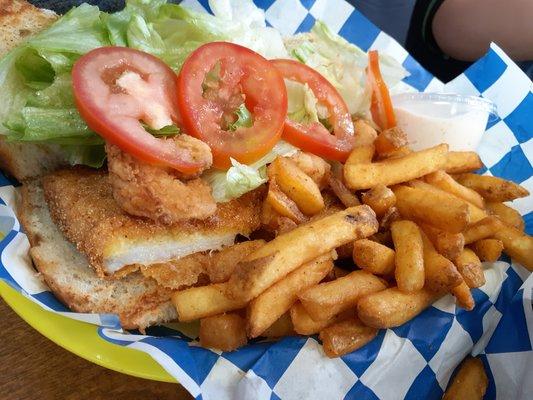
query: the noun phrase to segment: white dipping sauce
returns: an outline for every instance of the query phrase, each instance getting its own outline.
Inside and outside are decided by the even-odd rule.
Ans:
[[[443,143],[448,143],[451,151],[475,151],[480,142],[488,120],[489,113],[485,110],[462,103],[439,101],[425,101],[407,100],[394,102],[397,124],[407,135],[410,147],[415,150],[420,150]]]

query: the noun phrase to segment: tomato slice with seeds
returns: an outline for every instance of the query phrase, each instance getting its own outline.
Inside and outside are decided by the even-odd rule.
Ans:
[[[375,123],[383,130],[395,127],[396,125],[396,119],[389,92],[387,87],[382,77],[380,69],[378,52],[376,50],[368,51],[368,57],[369,61],[367,69],[367,79],[372,91],[371,110],[372,117]]]
[[[213,166],[224,170],[231,165],[230,157],[247,164],[252,163],[271,150],[281,135],[287,110],[287,97],[285,85],[281,74],[262,56],[247,48],[227,42],[213,42],[201,46],[188,56],[178,77],[178,103],[184,126],[189,134],[208,143],[213,153]],[[252,115],[252,125],[248,127],[240,126],[233,130],[227,128],[227,123],[238,108],[243,103]]]
[[[211,160],[199,160],[190,150],[179,147],[171,140],[158,139],[146,131],[142,125],[141,120],[156,129],[180,121],[177,104],[176,75],[164,62],[149,54],[129,48],[119,47],[102,47],[91,51],[80,58],[74,65],[72,72],[74,99],[79,112],[89,127],[105,139],[142,161],[156,165],[171,167],[183,173],[195,173],[209,166]]]
[[[307,151],[327,159],[344,162],[349,155],[354,145],[354,125],[347,106],[339,93],[322,75],[313,69],[297,61],[285,59],[279,59],[270,61],[282,74],[285,79],[292,80],[309,86],[320,104],[324,105],[327,109],[329,114],[329,121],[333,129],[332,135],[325,126],[318,122],[307,124],[303,124],[286,119],[283,135],[284,139],[303,150]]]

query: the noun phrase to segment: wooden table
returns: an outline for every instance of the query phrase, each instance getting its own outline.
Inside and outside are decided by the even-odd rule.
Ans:
[[[1,298],[0,300],[0,399],[5,400],[75,400],[82,399],[101,400],[108,399],[115,400],[158,399],[189,400],[193,398],[178,384],[156,382],[133,377],[109,370],[91,363],[68,352],[55,344],[34,330],[11,310]]]

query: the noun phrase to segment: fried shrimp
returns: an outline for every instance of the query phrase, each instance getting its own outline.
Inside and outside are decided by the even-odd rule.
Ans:
[[[140,161],[129,154],[124,152],[114,145],[107,143],[106,148],[110,181],[112,186],[114,198],[123,210],[132,215],[148,218],[169,225],[188,219],[206,219],[216,212],[216,204],[211,194],[211,188],[197,176],[185,176],[177,171],[170,168],[151,165]],[[175,140],[179,146],[187,148],[194,158],[206,158],[206,165],[211,165],[211,154],[208,146],[196,139],[186,135],[181,135],[167,140]]]

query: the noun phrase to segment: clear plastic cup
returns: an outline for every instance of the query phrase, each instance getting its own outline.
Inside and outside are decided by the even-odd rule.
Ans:
[[[475,151],[479,144],[489,119],[496,118],[496,108],[493,102],[479,97],[440,93],[405,93],[392,96],[392,100],[396,115],[397,124],[406,133],[411,147],[415,150],[420,150],[443,143],[448,143],[451,151]]]

